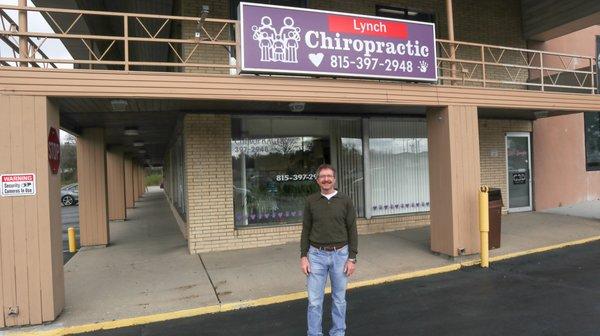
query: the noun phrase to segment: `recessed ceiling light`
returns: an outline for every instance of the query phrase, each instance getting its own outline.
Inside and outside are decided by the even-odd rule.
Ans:
[[[111,106],[113,111],[118,111],[116,112],[122,111],[126,111],[127,109],[128,103],[126,100],[120,99],[114,99],[116,100],[111,100]]]
[[[138,153],[141,154],[145,154],[146,152],[146,150],[145,149],[142,149],[138,150]]]
[[[124,131],[124,135],[131,136],[135,136],[139,135],[139,131],[137,127],[125,127]]]
[[[142,141],[135,141],[134,143],[133,141],[133,146],[136,147],[142,147],[144,146],[144,142]]]
[[[293,112],[300,112],[304,111],[305,107],[305,103],[303,102],[293,102],[289,104],[290,111]]]

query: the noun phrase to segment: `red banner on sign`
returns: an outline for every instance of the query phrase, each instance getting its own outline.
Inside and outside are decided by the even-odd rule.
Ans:
[[[375,36],[381,36],[393,38],[406,39],[408,38],[408,32],[407,25],[403,23],[384,20],[370,19],[356,17],[331,15],[328,17],[329,31],[331,32],[346,33]]]

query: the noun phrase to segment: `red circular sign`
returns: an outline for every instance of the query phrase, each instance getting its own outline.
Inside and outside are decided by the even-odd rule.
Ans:
[[[59,169],[60,163],[60,145],[58,133],[54,127],[50,127],[48,138],[48,158],[50,167],[53,174],[57,174]]]

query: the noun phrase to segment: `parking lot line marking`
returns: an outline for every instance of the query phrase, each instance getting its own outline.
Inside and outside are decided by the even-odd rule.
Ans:
[[[238,302],[221,304],[197,308],[137,317],[111,321],[87,324],[76,326],[55,328],[55,329],[26,332],[12,331],[7,331],[5,335],[34,336],[57,336],[120,328],[184,318],[231,311],[242,309],[269,305],[307,298],[306,291],[291,293]],[[480,264],[480,258],[468,261],[451,264],[439,267],[387,276],[373,279],[348,283],[348,289],[372,286],[397,281],[456,271],[464,267],[474,266]],[[490,262],[514,258],[532,254],[544,252],[587,243],[600,240],[600,235],[587,238],[538,248],[491,257]],[[330,293],[330,287],[326,287],[326,293]]]

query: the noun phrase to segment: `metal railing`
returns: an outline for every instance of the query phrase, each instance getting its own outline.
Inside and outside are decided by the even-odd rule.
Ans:
[[[206,18],[200,27],[200,18],[189,17],[109,12],[36,7],[27,7],[0,5],[0,9],[7,11],[40,12],[56,32],[41,32],[29,31],[25,33],[3,29],[0,33],[0,37],[34,38],[40,41],[36,47],[27,49],[27,58],[11,57],[0,57],[0,62],[17,64],[21,62],[43,64],[69,64],[76,68],[121,70],[127,71],[142,67],[178,68],[186,67],[207,68],[235,68],[235,65],[230,65],[227,57],[223,63],[215,62],[198,62],[199,52],[203,46],[215,48],[231,53],[236,46],[235,33],[237,21],[231,20]],[[85,58],[82,52],[72,55],[74,59],[45,59],[37,57],[37,52],[47,41],[54,39],[59,40],[70,50],[85,51]],[[179,24],[181,29],[198,28],[200,38],[171,38],[168,34],[165,38],[166,27],[174,23]],[[114,34],[94,35],[87,33],[84,21],[93,22],[97,20],[109,20]],[[140,52],[139,44],[151,51],[163,47],[170,51],[168,57],[160,60],[144,59],[150,52]],[[138,55],[132,55],[132,50],[136,49]],[[167,61],[170,57],[174,61]]]
[[[238,21],[234,20],[114,12],[0,5],[0,10],[18,12],[39,12],[52,27],[55,32],[18,31],[3,25],[0,35],[0,42],[12,41],[12,50],[16,46],[15,39],[26,38],[29,46],[25,58],[0,55],[0,66],[22,65],[47,67],[56,64],[68,65],[76,69],[138,71],[174,71],[236,74],[235,54],[239,43],[239,32]],[[439,85],[449,85],[510,88],[525,90],[553,91],[595,93],[595,74],[597,70],[595,59],[591,57],[465,42],[436,39]],[[72,59],[50,59],[40,51],[46,41],[54,39],[62,42],[71,53]],[[110,33],[100,34],[89,34],[88,25],[109,20]],[[34,44],[32,39],[37,39],[38,43]]]
[[[18,31],[18,25],[5,11],[0,9],[0,23],[3,31]],[[1,35],[0,39],[11,51],[15,59],[19,53],[19,41],[13,36],[9,36]],[[30,54],[37,54],[32,50],[36,50],[40,57],[47,60],[49,58],[39,47],[32,39],[28,37],[27,39],[27,43],[30,48],[28,52]],[[11,66],[11,64],[2,60],[0,64],[4,66]],[[31,66],[36,67],[41,67],[38,63],[34,62],[30,62]],[[55,64],[50,62],[51,63],[45,63],[46,66],[50,66],[54,68],[57,68]]]
[[[595,59],[593,57],[526,49],[437,39],[437,58],[441,81],[455,85],[489,87],[499,87],[546,91],[562,91],[595,93],[595,75],[597,71]]]

